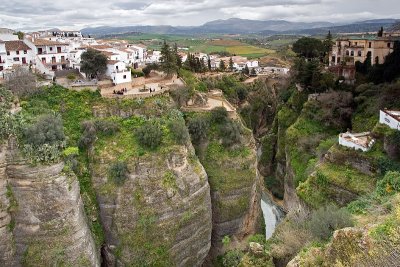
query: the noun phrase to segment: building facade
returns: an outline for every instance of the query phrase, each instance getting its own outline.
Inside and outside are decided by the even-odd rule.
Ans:
[[[388,126],[392,129],[399,130],[400,132],[400,111],[398,111],[383,109],[385,110],[380,110],[380,118],[379,122]]]
[[[394,44],[397,38],[393,37],[364,36],[355,37],[340,38],[335,42],[329,55],[329,66],[348,65],[353,65],[357,62],[363,63],[369,56],[371,59],[371,65],[380,64],[384,63],[386,57],[389,53],[393,52]]]

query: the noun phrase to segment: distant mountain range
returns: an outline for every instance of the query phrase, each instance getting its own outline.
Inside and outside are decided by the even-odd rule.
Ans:
[[[378,31],[380,27],[389,28],[400,21],[396,19],[389,19],[369,20],[348,24],[344,24],[325,22],[314,22],[310,23],[296,22],[291,22],[283,20],[269,20],[265,21],[255,20],[248,20],[233,18],[232,19],[211,21],[199,26],[193,26],[189,27],[165,25],[155,26],[135,26],[113,27],[108,26],[91,28],[85,28],[81,30],[84,35],[103,36],[118,35],[134,33],[172,34],[192,35],[205,34],[261,34],[265,35],[280,34],[308,34],[312,35],[321,34],[326,34],[329,30],[333,33],[364,32]]]

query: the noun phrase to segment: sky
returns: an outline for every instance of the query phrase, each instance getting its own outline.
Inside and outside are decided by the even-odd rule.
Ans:
[[[382,18],[400,18],[400,7],[399,0],[253,0],[141,0],[135,1],[119,0],[10,0],[0,0],[0,27],[18,30],[28,30],[47,29],[56,27],[66,30],[78,30],[86,27],[105,26],[154,25],[195,26],[212,20],[234,18],[262,20],[286,20],[296,22],[309,22],[324,21],[340,23]]]

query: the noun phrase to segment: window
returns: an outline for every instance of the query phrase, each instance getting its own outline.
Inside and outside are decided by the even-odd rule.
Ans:
[[[358,42],[355,42],[355,46],[359,45],[358,44]]]
[[[354,56],[354,51],[351,51],[351,54],[349,55]]]
[[[349,51],[347,49],[346,54],[346,56],[349,56]]]
[[[123,79],[126,79],[127,76],[125,75],[123,75]]]
[[[53,49],[53,47],[49,47],[49,50],[52,51]]]
[[[13,58],[13,61],[19,61],[19,59],[20,58],[17,57]]]
[[[16,54],[19,55],[19,51],[16,51]]]
[[[11,52],[7,51],[7,55],[10,55],[10,53]]]
[[[0,71],[3,71],[3,66],[0,66]]]
[[[358,51],[358,56],[361,57],[362,55],[362,51]]]
[[[27,50],[24,50],[24,54],[27,54]]]
[[[387,47],[390,48],[391,48],[391,43],[387,43]]]
[[[369,43],[369,48],[373,47],[372,46],[372,43],[370,41]]]

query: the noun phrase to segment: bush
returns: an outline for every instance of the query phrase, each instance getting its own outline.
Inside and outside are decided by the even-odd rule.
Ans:
[[[190,94],[191,96],[190,90],[186,87],[181,87],[183,88],[179,88],[170,92],[171,96],[177,105],[180,107],[187,104],[187,103],[190,99]]]
[[[36,123],[27,127],[24,132],[23,135],[26,143],[31,145],[37,147],[41,146],[45,144],[52,145],[65,140],[64,130],[61,118],[57,116],[49,114],[50,115],[43,115],[39,117]]]
[[[70,73],[67,75],[67,79],[72,81],[73,80],[77,79],[76,78],[76,75],[72,73]]]
[[[239,250],[235,249],[237,250],[228,251],[223,257],[223,266],[226,267],[235,267],[239,265],[244,254]]]
[[[334,205],[327,205],[329,206],[319,208],[318,210],[314,211],[312,215],[308,224],[308,227],[313,236],[321,240],[326,240],[331,237],[335,230],[347,227],[353,226],[353,224],[350,213],[344,209],[340,209]]]
[[[384,178],[379,181],[378,180],[376,191],[380,196],[392,195],[396,193],[396,192],[400,192],[400,172],[388,171],[384,177]]]
[[[241,135],[242,133],[240,125],[238,123],[231,121],[229,121],[223,125],[220,130],[220,135],[222,138],[222,143],[225,147],[229,147],[236,144],[240,144],[241,142],[242,137]]]
[[[97,120],[96,122],[95,120],[95,125],[96,131],[108,136],[112,135],[119,131],[119,127],[117,123],[113,121],[101,120]]]
[[[187,143],[189,139],[189,133],[183,120],[182,119],[180,120],[174,120],[170,122],[169,122],[168,126],[173,138],[175,141],[177,143],[181,145],[187,144]]]
[[[153,149],[157,148],[161,143],[163,134],[161,128],[156,122],[152,121],[148,121],[142,126],[137,129],[136,133],[136,137],[141,145],[148,148]]]
[[[228,113],[225,107],[216,107],[211,110],[211,121],[215,123],[221,124],[226,122],[228,119]]]
[[[143,77],[145,75],[143,71],[139,71],[132,69],[131,70],[132,77]]]
[[[189,132],[191,136],[193,143],[198,144],[207,138],[207,134],[209,126],[209,123],[206,117],[202,116],[198,116],[191,119],[188,124]]]
[[[128,171],[127,163],[126,162],[118,161],[113,163],[112,163],[110,167],[108,172],[110,181],[117,185],[122,185],[127,178],[129,172]]]
[[[83,132],[81,137],[79,141],[78,142],[79,147],[82,148],[87,148],[91,147],[94,143],[97,137],[96,135],[97,131],[96,130],[95,123],[92,121],[84,121],[81,125],[82,132]]]

